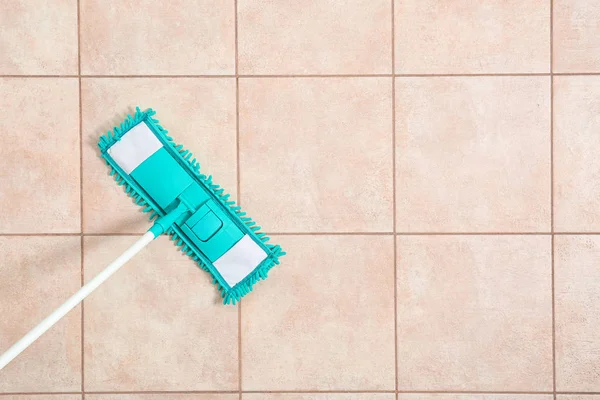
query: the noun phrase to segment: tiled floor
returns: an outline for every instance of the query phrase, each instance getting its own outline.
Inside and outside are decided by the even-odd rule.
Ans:
[[[600,400],[600,46],[600,2],[593,0],[349,0],[345,1],[189,0],[35,0],[4,0],[0,4],[0,128],[4,141],[0,149],[0,352],[5,349],[103,267],[148,227],[146,219],[111,179],[96,149],[97,138],[137,106],[157,108],[159,118],[174,136],[200,156],[202,164],[288,252],[282,264],[237,307],[223,306],[208,277],[163,238],[147,249],[0,373],[0,400],[418,400]]]

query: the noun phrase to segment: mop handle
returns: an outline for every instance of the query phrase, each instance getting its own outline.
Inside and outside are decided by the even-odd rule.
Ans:
[[[2,370],[5,366],[22,352],[63,317],[74,308],[134,256],[152,241],[157,236],[153,231],[148,231],[138,240],[114,261],[96,276],[81,288],[65,302],[0,356],[0,370]]]

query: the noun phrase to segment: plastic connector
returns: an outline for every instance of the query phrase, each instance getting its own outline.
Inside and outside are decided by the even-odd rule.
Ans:
[[[180,201],[176,208],[164,216],[160,217],[156,220],[154,224],[148,231],[153,233],[155,238],[164,233],[174,224],[176,220],[180,218],[183,214],[190,211],[187,205]]]

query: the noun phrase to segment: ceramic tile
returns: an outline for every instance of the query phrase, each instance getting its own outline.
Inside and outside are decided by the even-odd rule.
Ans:
[[[0,354],[6,350],[79,289],[81,280],[81,258],[80,237],[0,237],[0,320]],[[51,392],[78,391],[81,387],[81,312],[79,306],[62,319],[15,359],[0,371],[0,392]]]
[[[281,267],[272,271],[268,280],[258,285],[252,295],[244,299],[242,306],[242,388],[248,390],[394,390],[393,242],[391,236],[321,236],[280,236],[275,239],[287,252]]]
[[[16,75],[29,74],[41,75],[52,74],[78,74],[77,37],[77,0],[37,0],[34,7],[29,1],[19,0],[3,0],[0,4],[0,68],[0,74]]]
[[[395,394],[389,393],[347,393],[333,394],[313,393],[291,394],[259,394],[242,394],[242,400],[395,400]]]
[[[600,396],[598,395],[586,395],[584,394],[574,395],[570,394],[572,395],[557,395],[557,399],[560,400],[599,400]]]
[[[391,73],[391,7],[389,0],[353,0],[342,2],[327,2],[311,0],[301,2],[238,0],[239,72],[245,74],[362,74]]]
[[[85,357],[84,362],[86,391],[149,391],[238,390],[238,315],[236,307],[223,305],[220,294],[207,274],[177,248],[167,237],[163,236],[152,243],[85,300],[84,313]],[[135,237],[127,236],[85,237],[84,248],[84,271],[86,281],[92,278],[134,242]]]
[[[82,79],[83,113],[83,152],[84,232],[102,233],[145,232],[149,227],[147,215],[142,212],[109,175],[109,169],[101,158],[97,146],[98,138],[123,120],[127,114],[135,112],[136,104],[143,109],[151,107],[157,111],[156,118],[175,140],[191,150],[201,163],[201,169],[210,175],[236,199],[236,141],[235,80],[226,78],[194,79],[182,78]]]
[[[533,394],[439,394],[427,393],[425,394],[399,394],[398,399],[396,400],[552,400],[554,395],[548,394],[549,395]]]
[[[239,400],[239,394],[175,394],[169,393],[153,394],[143,394],[86,394],[86,400],[161,400]]]
[[[577,236],[557,235],[555,239],[555,302],[556,346],[556,380],[557,390],[581,392],[586,391],[600,391],[600,367],[598,363],[598,355],[600,351],[600,334],[597,329],[600,322],[600,271],[598,267],[600,260],[600,236],[593,235]]]
[[[397,247],[398,306],[397,313],[399,389],[425,391],[552,391],[552,329],[551,240],[549,236],[517,235],[444,236],[399,236]]]
[[[563,76],[554,78],[554,205],[555,231],[600,231],[600,204],[597,199],[600,194],[600,162],[597,157],[600,150],[600,113],[600,77],[588,76]]]
[[[554,56],[553,67],[555,72],[600,72],[600,3],[592,1],[580,0],[554,0],[553,7],[553,36]]]
[[[497,232],[550,231],[550,82],[548,77],[431,77],[427,78],[398,78],[396,82],[396,146],[397,230],[413,232]]]
[[[241,200],[244,207],[267,231],[284,232],[372,232],[392,230],[392,171],[391,80],[387,78],[290,78],[264,79],[240,79],[240,170]]]
[[[415,74],[516,73],[550,72],[550,2],[533,0],[487,0],[483,1],[457,0],[450,4],[433,0],[413,1],[395,0],[395,64],[397,73]]]
[[[128,0],[81,0],[81,66],[83,74],[170,74],[233,74],[235,67],[235,15],[234,0],[180,0],[173,2],[164,2],[156,0],[144,0],[140,1]]]
[[[0,228],[0,233],[71,233],[80,231],[80,200],[78,92],[77,79],[33,78],[0,78],[0,109],[2,113],[0,124],[4,144],[0,149]]]

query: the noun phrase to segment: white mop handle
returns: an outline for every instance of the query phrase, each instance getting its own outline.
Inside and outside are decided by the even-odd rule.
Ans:
[[[137,241],[122,254],[95,277],[82,287],[63,304],[59,307],[5,352],[0,357],[0,370],[2,369],[63,317],[124,265],[128,261],[152,241],[155,237],[154,232],[148,231]]]

